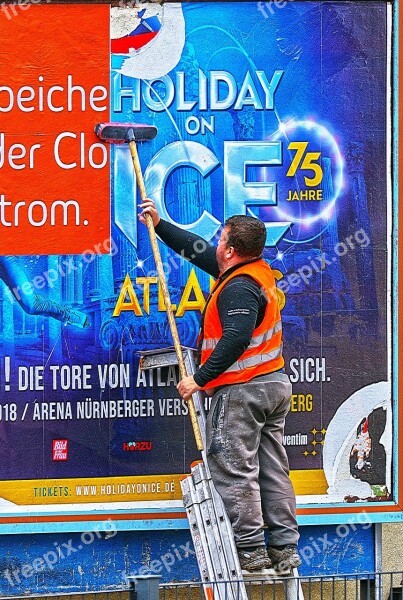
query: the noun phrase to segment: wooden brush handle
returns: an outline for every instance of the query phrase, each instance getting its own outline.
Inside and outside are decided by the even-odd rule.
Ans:
[[[187,377],[187,372],[184,359],[175,319],[171,304],[171,300],[159,249],[155,230],[151,216],[146,213],[145,218],[147,227],[149,234],[153,254],[156,265],[160,283],[166,308],[168,321],[178,362],[180,375],[181,380]],[[131,156],[142,201],[144,202],[147,197],[136,145],[135,141],[130,141],[129,145]],[[198,451],[203,451],[203,442],[201,433],[193,400],[191,397],[187,402],[193,430]]]

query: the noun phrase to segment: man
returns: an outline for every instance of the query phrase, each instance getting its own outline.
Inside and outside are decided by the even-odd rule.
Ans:
[[[262,258],[266,237],[266,228],[260,220],[245,216],[233,216],[226,221],[216,249],[198,236],[185,231],[161,219],[152,200],[139,205],[142,211],[139,217],[144,224],[146,212],[151,215],[157,234],[167,245],[190,261],[218,279],[207,301],[202,320],[199,341],[201,364],[196,373],[183,379],[178,385],[178,391],[186,401],[196,390],[205,390],[213,394],[211,406],[207,419],[206,448],[209,466],[216,489],[222,497],[232,525],[241,566],[246,571],[255,572],[272,566],[283,575],[301,563],[297,552],[298,530],[295,515],[295,497],[289,475],[287,456],[282,443],[285,417],[290,407],[291,385],[283,367],[281,320],[274,279],[270,266]],[[268,527],[268,545],[266,549],[263,529],[264,521]]]

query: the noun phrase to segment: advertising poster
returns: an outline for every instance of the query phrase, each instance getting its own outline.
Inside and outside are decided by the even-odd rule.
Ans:
[[[392,7],[385,2],[304,2],[296,0],[284,3],[255,2],[197,3],[45,4],[1,8],[0,31],[4,43],[0,53],[0,227],[0,298],[0,508],[3,518],[46,519],[56,525],[97,511],[143,519],[184,519],[179,478],[198,457],[186,404],[177,394],[178,368],[140,369],[140,354],[173,345],[147,230],[137,219],[139,196],[128,145],[104,145],[93,132],[97,123],[141,123],[158,128],[155,139],[137,145],[147,192],[165,219],[216,244],[224,220],[234,214],[250,214],[264,221],[268,232],[264,257],[275,271],[283,322],[286,368],[294,387],[284,440],[303,522],[317,522],[366,508],[380,519],[398,518],[396,390],[392,387],[392,227]],[[195,348],[200,319],[213,279],[159,242],[182,345]],[[31,51],[30,61],[21,49],[29,38]]]

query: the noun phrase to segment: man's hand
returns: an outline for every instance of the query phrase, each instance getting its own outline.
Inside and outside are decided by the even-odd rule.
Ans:
[[[144,203],[138,205],[138,207],[142,209],[142,212],[138,215],[140,221],[144,224],[146,224],[145,215],[148,214],[151,216],[153,223],[154,227],[156,227],[160,221],[160,217],[154,203],[151,199],[147,198]]]
[[[197,385],[194,380],[193,376],[187,376],[179,382],[177,388],[180,394],[186,401],[190,399],[193,393],[202,389],[202,388]]]

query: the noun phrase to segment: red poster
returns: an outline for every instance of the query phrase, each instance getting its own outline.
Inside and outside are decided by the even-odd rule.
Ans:
[[[96,122],[109,120],[109,7],[105,5],[87,5],[84,10],[78,5],[45,5],[39,10],[30,6],[8,6],[8,11],[18,11],[11,19],[2,19],[0,59],[0,254],[15,255],[42,254],[80,254],[86,251],[99,253],[95,247],[110,236],[109,163],[109,149],[100,143],[93,130]]]

